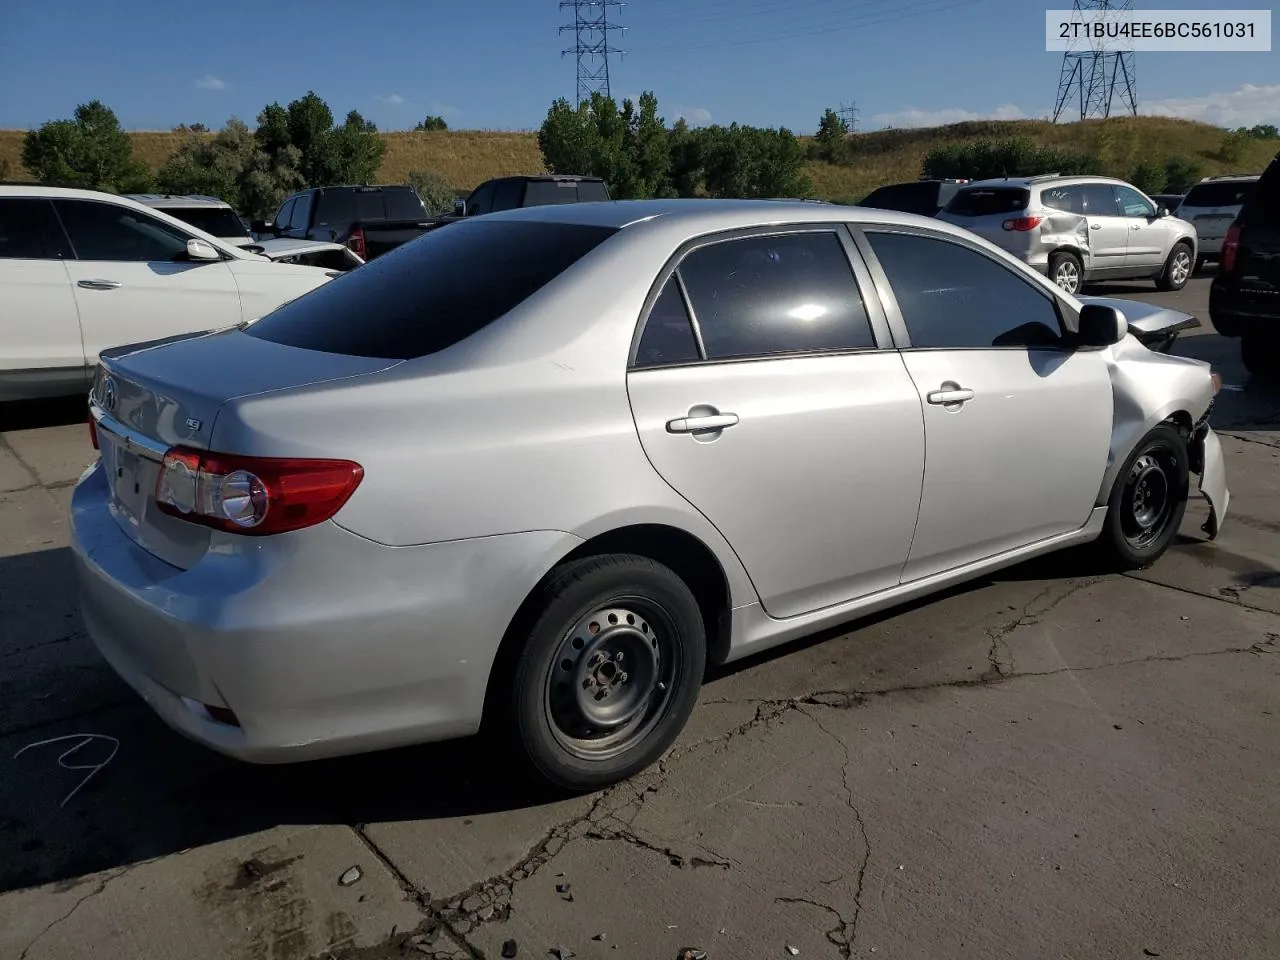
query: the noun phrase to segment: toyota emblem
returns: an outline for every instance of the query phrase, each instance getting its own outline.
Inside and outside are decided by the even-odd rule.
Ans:
[[[118,401],[117,386],[115,380],[109,376],[103,380],[101,392],[102,402],[103,406],[109,411],[114,412],[117,406]]]

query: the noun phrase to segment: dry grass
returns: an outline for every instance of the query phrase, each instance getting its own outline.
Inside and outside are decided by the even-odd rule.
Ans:
[[[981,121],[936,128],[880,131],[856,134],[851,139],[849,164],[811,163],[805,166],[816,198],[856,201],[881,184],[918,177],[925,155],[935,146],[993,137],[1026,136],[1038,144],[1096,154],[1102,162],[1102,173],[1127,177],[1141,160],[1162,163],[1177,156],[1200,165],[1203,175],[1260,171],[1280,148],[1280,141],[1251,141],[1240,163],[1226,164],[1216,155],[1226,131],[1206,124],[1166,118],[1138,117],[1056,125],[1043,121]],[[444,132],[386,132],[388,147],[378,178],[384,182],[403,182],[411,169],[436,170],[457,190],[467,190],[493,176],[542,172],[543,166],[535,134],[526,132],[452,131]],[[132,132],[135,154],[154,169],[160,168],[185,135],[167,132]],[[0,166],[12,180],[26,175],[19,160],[23,131],[0,130]]]

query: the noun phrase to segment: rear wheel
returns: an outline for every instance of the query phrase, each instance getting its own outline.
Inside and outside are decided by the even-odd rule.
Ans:
[[[1243,365],[1250,374],[1261,379],[1280,377],[1280,333],[1255,329],[1245,329],[1241,337],[1241,354]]]
[[[1191,276],[1193,268],[1193,260],[1190,246],[1184,242],[1179,242],[1172,248],[1161,273],[1156,279],[1156,285],[1159,290],[1166,291],[1174,291],[1181,290],[1186,284]]]
[[[1187,444],[1181,433],[1171,424],[1160,424],[1147,434],[1125,462],[1117,476],[1108,504],[1108,510],[1099,544],[1111,560],[1122,569],[1139,569],[1152,563],[1164,553],[1176,535],[1184,516],[1190,483]]]
[[[706,662],[705,632],[699,605],[686,583],[668,568],[644,557],[616,554],[574,561],[553,572],[537,600],[539,614],[516,663],[510,692],[511,728],[517,750],[539,776],[559,788],[577,792],[595,790],[634,775],[653,763],[676,739],[695,705]]]
[[[1083,267],[1080,258],[1071,252],[1057,252],[1050,257],[1048,269],[1048,276],[1055,284],[1068,293],[1074,295],[1079,293],[1083,286]]]

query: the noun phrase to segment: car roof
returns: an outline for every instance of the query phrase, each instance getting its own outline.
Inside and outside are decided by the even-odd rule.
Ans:
[[[814,202],[800,199],[687,199],[599,201],[526,207],[487,214],[480,218],[487,221],[514,220],[585,225],[622,229],[644,224],[677,224],[691,234],[782,224],[811,223],[871,223],[919,226],[966,235],[961,229],[929,217],[890,210]]]
[[[124,194],[120,195],[150,206],[182,207],[186,208],[209,207],[230,208],[230,204],[216,197],[201,195],[138,194]]]
[[[1133,186],[1126,181],[1117,178],[1099,175],[1070,175],[1047,174],[1043,175],[1001,178],[993,178],[969,182],[961,189],[980,188],[989,188],[1003,186],[1017,188],[1028,188],[1036,186],[1102,182],[1127,186]]]

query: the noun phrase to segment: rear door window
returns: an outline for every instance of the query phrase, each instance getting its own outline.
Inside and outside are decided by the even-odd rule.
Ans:
[[[1093,183],[1083,185],[1081,189],[1083,194],[1086,214],[1095,217],[1117,217],[1123,216],[1114,191],[1111,184]]]
[[[50,200],[33,198],[0,198],[0,259],[62,259],[68,256],[67,241]]]
[[[708,359],[761,358],[797,353],[870,349],[876,346],[863,300],[846,253],[836,233],[824,231],[805,232],[721,241],[691,251],[679,267]]]
[[[433,354],[463,340],[523,302],[616,232],[615,228],[568,224],[468,220],[428,233],[411,244],[401,246],[283,306],[246,328],[247,334],[276,343],[335,354],[402,360]]]
[[[673,274],[668,280],[648,315],[637,350],[634,365],[638,368],[660,366],[700,360],[701,356],[690,317],[686,308],[678,276]]]
[[[971,187],[959,190],[946,207],[946,213],[972,217],[1012,214],[1025,210],[1030,198],[1030,191],[1024,188],[1004,187]]]

